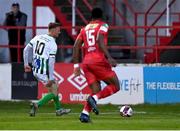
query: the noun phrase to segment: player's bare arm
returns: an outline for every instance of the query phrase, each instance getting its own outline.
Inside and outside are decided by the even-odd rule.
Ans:
[[[117,65],[116,61],[112,58],[107,49],[104,43],[104,35],[100,34],[99,33],[98,40],[98,44],[99,48],[103,51],[107,58],[110,64],[114,67]]]
[[[79,63],[80,49],[82,45],[83,41],[82,40],[77,38],[74,45],[73,50],[73,56],[74,68],[74,72],[75,76],[79,76],[81,74],[80,69],[80,67],[78,63]]]

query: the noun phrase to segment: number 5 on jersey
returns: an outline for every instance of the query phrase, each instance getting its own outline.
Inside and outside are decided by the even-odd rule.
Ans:
[[[89,46],[93,46],[95,43],[95,35],[94,34],[95,30],[87,30],[86,33],[87,41]]]

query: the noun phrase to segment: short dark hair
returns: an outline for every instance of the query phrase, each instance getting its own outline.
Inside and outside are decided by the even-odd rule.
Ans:
[[[60,23],[52,22],[51,21],[48,25],[48,28],[49,30],[60,26]]]
[[[103,12],[101,8],[96,7],[96,8],[93,9],[91,13],[91,18],[94,19],[98,19],[103,17]]]
[[[19,6],[19,3],[12,3],[12,7],[17,6],[19,9],[20,4]]]

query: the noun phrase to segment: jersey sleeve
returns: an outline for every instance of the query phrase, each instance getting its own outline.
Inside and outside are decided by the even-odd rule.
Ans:
[[[55,57],[57,52],[57,47],[56,43],[53,43],[53,46],[51,46],[50,52],[49,56],[50,54],[50,57]]]
[[[28,46],[34,47],[32,46],[36,44],[37,37],[36,35],[33,39],[32,38],[28,44]]]
[[[107,34],[108,32],[109,27],[108,24],[104,23],[104,25],[103,23],[99,29],[99,33],[102,34]]]
[[[33,51],[33,50],[32,46],[28,43],[24,49],[23,54],[24,61],[24,65],[28,65],[30,63],[28,62],[32,63],[32,60],[33,59],[29,59],[31,58],[32,55],[31,55]],[[31,60],[31,61],[28,61],[30,60]]]

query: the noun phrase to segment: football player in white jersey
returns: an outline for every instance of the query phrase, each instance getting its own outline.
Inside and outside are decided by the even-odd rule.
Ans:
[[[31,107],[30,116],[35,116],[37,109],[49,101],[53,99],[55,104],[56,111],[56,115],[59,116],[64,115],[62,114],[67,114],[72,110],[68,109],[65,109],[61,107],[58,94],[58,87],[57,83],[54,78],[53,74],[54,70],[55,57],[57,50],[57,46],[55,40],[55,38],[59,36],[60,32],[60,24],[58,23],[49,23],[48,28],[48,34],[38,35],[33,38],[26,46],[24,49],[24,68],[25,72],[29,72],[32,70],[34,75],[37,79],[39,81],[41,81],[48,90],[48,94],[47,94],[41,99],[36,103],[31,103]],[[30,54],[33,54],[33,58],[31,62],[30,63],[32,63],[32,69],[31,67],[29,64],[29,59],[31,57]]]

